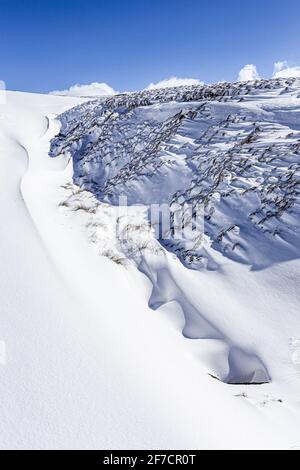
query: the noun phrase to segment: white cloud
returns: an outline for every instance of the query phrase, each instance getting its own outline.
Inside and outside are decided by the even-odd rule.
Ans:
[[[274,76],[279,72],[281,71],[288,66],[287,61],[277,61],[279,62],[275,62],[274,65],[273,76]]]
[[[50,94],[55,95],[74,96],[78,97],[81,96],[85,97],[94,96],[103,96],[112,95],[116,93],[114,89],[109,86],[108,84],[104,83],[92,82],[94,83],[81,85],[80,84],[76,84],[65,90],[58,90],[50,92]]]
[[[260,78],[255,65],[253,64],[246,64],[240,71],[238,77],[238,81],[244,81],[259,80]]]
[[[151,83],[147,86],[146,90],[151,90],[161,88],[175,87],[180,86],[200,85],[204,84],[200,80],[191,78],[182,78],[174,77],[174,76],[167,79],[162,80],[156,83]]]
[[[287,61],[281,61],[274,63],[274,65],[273,78],[283,78],[300,77],[300,66],[295,66],[291,67],[289,66]]]

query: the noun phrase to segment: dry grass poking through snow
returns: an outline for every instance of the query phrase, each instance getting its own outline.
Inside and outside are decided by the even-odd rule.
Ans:
[[[119,207],[104,203],[98,201],[94,195],[88,191],[70,182],[62,186],[66,193],[66,197],[59,203],[59,207],[71,213],[76,213],[76,217],[81,219],[83,225],[86,231],[89,241],[96,251],[98,255],[106,257],[120,266],[127,267],[130,262],[138,264],[143,254],[146,250],[152,254],[157,254],[161,252],[162,248],[156,240],[154,235],[154,231],[147,220],[147,207],[137,206],[128,207],[126,212],[120,213]]]

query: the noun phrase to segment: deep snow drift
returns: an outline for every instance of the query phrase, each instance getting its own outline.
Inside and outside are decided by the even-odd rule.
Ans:
[[[299,235],[300,130],[299,79],[289,79],[173,88],[123,95],[83,104],[61,116],[62,127],[59,134],[52,142],[51,155],[73,156],[74,182],[80,190],[69,188],[72,194],[60,203],[72,211],[87,212],[86,224],[91,240],[99,249],[100,253],[121,264],[132,258],[138,268],[147,275],[154,287],[148,304],[154,309],[171,302],[177,303],[184,314],[183,336],[192,339],[218,339],[224,343],[222,354],[224,363],[220,366],[219,352],[209,361],[214,375],[227,382],[268,382],[271,378],[268,370],[274,357],[262,350],[261,337],[257,330],[244,336],[233,327],[239,320],[244,327],[246,323],[245,313],[236,315],[236,308],[216,302],[212,295],[201,294],[199,274],[205,275],[205,283],[211,277],[215,288],[225,269],[239,271],[248,287],[242,298],[255,295],[256,301],[265,291],[259,283],[249,291],[249,283],[257,277],[266,275],[253,273],[287,260],[297,260],[300,254]],[[160,245],[156,243],[148,225],[146,204],[177,205],[169,227],[165,230],[160,217],[155,221]],[[182,225],[196,218],[196,205],[203,207],[204,227],[191,238],[174,236],[177,212],[185,215],[179,220]],[[125,196],[132,207],[130,214],[104,220],[102,215],[119,202],[120,196]],[[126,239],[105,234],[109,228],[116,226],[116,220],[126,228]],[[276,300],[276,306],[263,304],[253,307],[254,311],[279,308]],[[182,269],[177,258],[187,267],[199,272],[191,273]],[[191,283],[195,283],[196,296],[189,292]],[[248,274],[249,268],[243,270],[242,264],[251,266],[252,275]],[[233,284],[233,276],[228,273],[229,282]],[[206,309],[202,304],[212,302]],[[231,303],[236,300],[236,295],[232,295]],[[140,207],[145,207],[144,218]],[[166,250],[176,255],[175,260]],[[228,263],[227,258],[237,263]],[[253,322],[256,313],[251,313]]]
[[[299,364],[300,336],[299,299],[299,213],[298,209],[300,85],[296,79],[157,90],[87,102],[79,99],[8,92],[6,103],[0,107],[1,209],[0,254],[1,338],[6,350],[6,359],[0,366],[0,448],[296,448],[300,446]],[[176,202],[180,205],[192,199],[204,206],[204,236],[201,244],[190,245],[183,239],[156,237],[148,219],[147,204]],[[122,216],[116,204],[120,195],[125,193],[131,206]],[[128,236],[117,236],[116,224],[122,222]]]

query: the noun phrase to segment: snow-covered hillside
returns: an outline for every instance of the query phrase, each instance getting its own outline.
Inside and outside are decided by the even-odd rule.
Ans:
[[[242,337],[239,328],[236,332],[233,324],[240,322],[242,328],[247,322],[244,314],[240,313],[238,320],[232,307],[224,316],[227,307],[201,292],[199,275],[205,276],[203,283],[227,269],[241,270],[248,283],[265,273],[268,267],[278,268],[282,262],[297,260],[300,252],[299,228],[300,136],[299,79],[291,79],[171,88],[118,96],[83,104],[61,116],[62,126],[60,133],[52,142],[51,155],[73,156],[74,180],[79,190],[69,189],[72,194],[60,203],[72,211],[80,210],[88,214],[86,224],[91,240],[98,248],[99,252],[122,264],[129,258],[133,259],[139,269],[147,275],[153,285],[149,306],[155,308],[173,301],[179,305],[185,316],[184,336],[191,338],[217,339],[225,341],[223,356],[227,356],[226,366],[220,367],[220,359],[212,360],[218,364],[212,371],[217,377],[228,382],[268,382],[276,373],[268,362],[275,358],[262,351],[261,337],[256,329]],[[126,196],[129,205],[138,207],[127,216],[126,239],[104,235],[112,227],[108,216],[103,218],[103,213],[118,204],[120,196]],[[157,228],[160,245],[156,243],[150,228],[147,207],[152,204],[177,205],[166,234],[161,226]],[[203,206],[204,220],[204,233],[196,231],[194,238],[178,237],[174,227],[176,223],[176,212],[186,213],[181,221],[183,225],[196,218],[195,206]],[[267,292],[257,283],[256,300]],[[195,290],[191,299],[188,285],[195,282]],[[177,260],[197,272],[191,273],[181,267]],[[265,311],[271,307],[263,302],[253,310],[260,308]],[[249,309],[246,289],[243,299]],[[182,271],[177,279],[174,273],[174,269]],[[236,301],[236,295],[230,295],[230,303]],[[233,276],[228,274],[228,282],[233,284]],[[162,220],[158,218],[155,223],[162,226]],[[116,219],[112,217],[112,226],[116,226]],[[202,304],[212,302],[206,309]],[[146,210],[141,215],[141,204]],[[255,294],[255,286],[249,295]],[[214,280],[212,287],[218,286]]]
[[[63,153],[72,155],[74,163],[74,183],[90,191],[100,200],[117,205],[120,194],[126,195],[130,204],[176,203],[182,206],[187,203],[203,204],[205,209],[205,232],[213,244],[213,248],[236,261],[250,264],[257,270],[273,262],[294,258],[299,249],[299,195],[300,115],[299,104],[300,80],[290,79],[204,86],[181,87],[119,96],[99,102],[95,101],[81,106],[61,117],[63,125],[59,135],[52,145],[52,155]],[[198,261],[200,266],[211,257],[207,254],[192,252],[192,263]],[[176,245],[177,255],[189,266],[191,254]],[[167,246],[172,251],[176,248]]]
[[[6,352],[0,365],[0,447],[10,448],[299,448],[300,408],[298,395],[300,382],[299,235],[300,79],[278,79],[267,81],[170,88],[116,96],[94,100],[7,92],[6,103],[0,106],[1,212],[0,249],[2,270],[0,280],[1,314],[0,339]],[[186,205],[203,207],[205,231],[178,239],[176,235],[176,211],[185,211]],[[176,207],[167,236],[160,220],[149,220],[149,204],[167,204]],[[120,196],[126,196],[130,206],[128,212],[118,205]],[[193,210],[183,220],[196,224]]]

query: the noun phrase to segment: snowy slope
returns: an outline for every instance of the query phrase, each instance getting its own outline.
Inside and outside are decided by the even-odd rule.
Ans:
[[[267,207],[263,192],[270,175],[283,183],[298,162],[291,146],[297,145],[299,121],[299,88],[297,82],[277,81],[277,86],[232,93],[229,85],[206,88],[182,88],[121,96],[98,102],[84,103],[61,115],[62,130],[55,116],[80,103],[78,99],[7,92],[7,103],[0,108],[1,207],[0,256],[1,340],[5,343],[6,359],[0,366],[0,447],[6,448],[297,448],[300,423],[298,396],[300,369],[297,362],[300,333],[299,306],[299,274],[297,201],[288,207],[283,218],[255,233],[256,219],[241,218],[234,205],[252,210],[251,197],[243,198],[237,190],[252,185],[251,177],[263,178],[255,196],[266,213]],[[181,245],[178,252],[161,240],[156,240],[148,225],[144,209],[147,203],[164,201],[166,197],[187,197],[197,177],[197,188],[201,189],[202,159],[208,172],[205,184],[208,194],[219,192],[212,221],[207,224],[207,243],[197,254],[201,263],[190,263]],[[263,128],[255,144],[257,153],[270,139],[283,163],[279,166],[268,162],[252,162],[251,175],[237,173],[243,154],[238,150],[226,184],[216,190],[209,167],[218,168],[209,158],[222,159],[236,144],[236,140],[247,138],[253,120]],[[130,236],[125,243],[117,238],[115,228],[117,198],[121,192],[126,193],[133,208],[124,220],[130,228]],[[244,224],[234,234],[244,248],[245,258],[233,255],[231,234],[216,240],[226,213],[226,226]],[[232,121],[218,140],[215,133],[231,109],[246,116],[246,124]],[[273,241],[267,233],[278,223],[283,234]],[[270,382],[262,385],[232,385],[213,379],[212,375],[226,382]],[[263,244],[259,260],[254,259],[254,244]],[[281,184],[279,197],[291,194],[286,184]],[[228,204],[223,202],[228,190],[235,193]],[[48,155],[51,140],[58,132],[60,136],[52,141],[51,159]],[[229,238],[229,248],[224,251],[223,238]]]
[[[240,315],[241,326],[236,330],[233,325],[238,322],[235,310],[230,304],[236,300],[236,295],[230,295],[229,310],[224,318],[224,307],[207,294],[203,300],[201,290],[197,296],[190,292],[189,284],[200,285],[199,276],[205,274],[205,283],[211,277],[214,289],[224,269],[235,269],[247,285],[257,279],[250,295],[257,300],[266,293],[258,279],[266,274],[260,272],[273,265],[272,274],[281,262],[298,260],[300,251],[299,239],[300,121],[299,95],[300,81],[291,79],[172,88],[118,96],[105,100],[86,103],[61,116],[62,126],[59,136],[52,142],[51,156],[62,154],[73,157],[74,181],[81,190],[60,203],[72,211],[82,211],[88,214],[87,227],[91,233],[91,242],[98,244],[101,253],[123,264],[131,257],[154,285],[149,305],[154,308],[173,301],[178,303],[185,317],[184,336],[195,339],[206,338],[223,340],[228,362],[224,368],[212,372],[226,382],[268,382],[278,371],[271,371],[274,354],[262,351],[261,339],[256,330],[241,337],[240,328],[247,326],[246,313]],[[193,208],[189,215],[185,205],[202,205],[204,214],[204,235],[201,240],[184,238],[179,240],[172,232],[165,237],[161,226],[159,231],[160,245],[176,256],[175,260],[153,240],[147,238],[147,217],[137,224],[137,213],[127,218],[132,239],[111,243],[112,233],[104,245],[103,216],[105,210],[101,203],[117,204],[121,195],[126,196],[130,205],[176,204],[176,212],[187,211],[186,220],[195,219]],[[263,302],[250,308],[256,312],[277,311],[286,319],[296,314],[298,297],[290,296],[294,306],[285,314],[284,304],[267,305]],[[248,310],[250,304],[248,289],[241,296]],[[186,266],[199,272],[191,273],[182,269],[176,258]],[[136,240],[141,231],[145,231],[143,240]],[[293,319],[289,323],[291,334],[294,330]],[[233,283],[233,274],[224,277]],[[290,339],[284,337],[287,350]],[[248,320],[255,322],[253,312]],[[248,269],[241,265],[251,266],[251,276]],[[177,223],[173,214],[173,228]],[[208,307],[198,307],[208,302]],[[159,254],[149,257],[156,250]],[[139,251],[139,243],[144,245]]]

